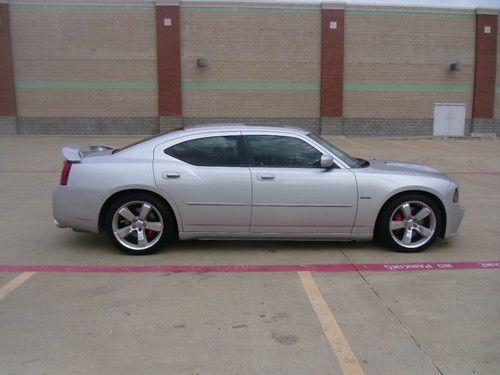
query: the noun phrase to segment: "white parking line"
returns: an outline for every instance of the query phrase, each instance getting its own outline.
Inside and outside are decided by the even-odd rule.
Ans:
[[[319,319],[325,334],[336,356],[344,375],[363,375],[364,373],[359,362],[342,332],[331,310],[330,310],[310,272],[305,271],[298,272],[311,304]]]
[[[23,272],[23,273],[19,275],[15,278],[0,288],[0,300],[1,300],[10,293],[26,281],[33,276],[37,272]]]

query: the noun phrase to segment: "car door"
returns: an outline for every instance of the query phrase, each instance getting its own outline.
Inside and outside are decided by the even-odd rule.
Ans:
[[[243,132],[246,152],[252,177],[253,200],[250,231],[257,233],[320,233],[349,236],[355,219],[357,199],[357,188],[354,174],[349,169],[337,168],[324,169],[320,167],[321,151],[304,137],[290,134],[274,135]]]
[[[251,178],[243,148],[242,139],[240,132],[225,132],[215,133],[206,134],[199,134],[173,140],[156,147],[154,153],[154,173],[157,186],[168,194],[175,203],[180,213],[184,232],[195,232],[248,233],[251,213]]]

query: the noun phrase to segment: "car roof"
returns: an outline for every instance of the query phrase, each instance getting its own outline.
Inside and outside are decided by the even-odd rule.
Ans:
[[[220,130],[231,131],[242,131],[246,130],[253,131],[260,131],[269,132],[276,131],[284,133],[301,134],[307,134],[311,132],[301,128],[289,126],[274,126],[262,124],[263,125],[257,125],[241,123],[215,123],[213,124],[192,125],[184,127],[184,129],[180,130],[188,134],[191,133],[193,134],[201,132],[222,131]]]

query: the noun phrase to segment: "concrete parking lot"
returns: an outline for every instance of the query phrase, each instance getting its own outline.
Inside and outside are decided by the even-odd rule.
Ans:
[[[461,199],[467,209],[459,237],[439,242],[423,253],[405,254],[392,252],[374,243],[272,241],[193,241],[176,243],[151,256],[127,257],[114,248],[105,235],[84,234],[54,227],[51,214],[51,191],[58,183],[62,160],[61,147],[71,143],[102,143],[121,146],[137,138],[3,136],[0,141],[0,374],[87,374],[92,373],[151,374],[500,374],[500,270],[497,263],[500,258],[500,140],[430,139],[333,138],[336,145],[361,158],[394,159],[431,164],[455,177],[461,184]],[[433,269],[414,271],[375,271],[370,269],[396,263],[407,263],[414,267],[424,267],[427,263],[462,264],[469,261],[470,269]],[[125,272],[130,266],[166,266],[162,268],[142,268],[142,272]],[[295,265],[323,265],[328,272],[316,272],[314,267],[299,268]],[[355,267],[350,264],[368,264],[366,270]],[[347,272],[336,272],[345,264]],[[239,266],[227,269],[218,266]],[[210,266],[205,269],[190,266]]]

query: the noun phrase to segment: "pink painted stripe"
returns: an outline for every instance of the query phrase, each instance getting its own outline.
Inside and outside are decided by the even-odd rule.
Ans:
[[[440,270],[485,269],[500,269],[500,261],[484,261],[482,262],[455,262],[423,263],[361,264],[323,264],[291,265],[187,265],[155,266],[89,266],[67,265],[0,265],[0,272],[56,272],[79,273],[158,273],[162,272],[183,273],[201,273],[205,272],[220,273],[265,272],[290,272],[305,271],[331,273],[364,271],[369,272],[417,271]]]

